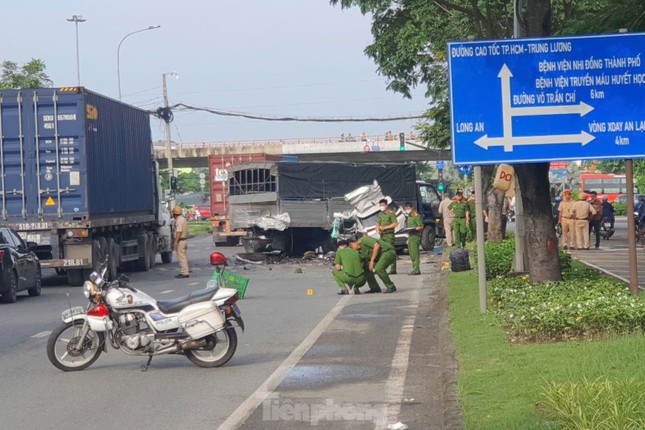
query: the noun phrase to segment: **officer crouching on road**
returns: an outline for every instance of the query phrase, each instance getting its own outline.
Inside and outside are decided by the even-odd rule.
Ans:
[[[336,253],[334,264],[334,269],[332,273],[333,277],[340,289],[338,295],[344,295],[348,294],[348,287],[356,294],[360,294],[359,288],[366,283],[363,265],[359,252],[349,246],[349,242],[345,240],[338,241],[338,249]]]

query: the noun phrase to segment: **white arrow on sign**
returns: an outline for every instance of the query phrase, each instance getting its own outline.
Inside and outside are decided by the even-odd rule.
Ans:
[[[595,139],[595,136],[583,131],[579,134],[559,135],[531,136],[489,137],[485,135],[473,142],[485,150],[493,146],[503,146],[506,152],[512,151],[513,146],[557,144],[563,144],[580,143],[583,147]]]
[[[512,116],[537,116],[546,115],[569,114],[578,114],[582,117],[595,109],[591,106],[583,102],[578,103],[580,104],[574,105],[539,106],[527,107],[512,107],[511,112]]]
[[[511,86],[510,79],[514,76],[505,63],[498,74],[501,81],[501,90],[503,133],[503,137],[489,137],[485,135],[476,140],[475,144],[486,150],[493,146],[503,146],[505,152],[513,152],[513,146],[557,144],[566,144],[579,143],[583,146],[594,140],[595,137],[583,131],[577,134],[513,137],[512,118],[516,116],[541,116],[567,114],[577,114],[583,117],[595,108],[583,102],[573,105],[534,106],[518,107],[511,107]]]

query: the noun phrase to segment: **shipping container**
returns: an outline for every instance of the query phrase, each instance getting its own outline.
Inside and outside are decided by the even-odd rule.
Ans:
[[[80,221],[91,221],[109,217],[128,215],[154,216],[157,207],[153,204],[153,164],[149,114],[145,111],[132,107],[83,89],[0,90],[0,169],[2,176],[2,217],[4,222],[19,223]]]
[[[97,255],[112,254],[121,261],[139,258],[136,254],[147,248],[146,256],[150,264],[158,248],[154,243],[161,210],[156,165],[153,159],[149,112],[125,104],[80,87],[7,90],[0,91],[0,176],[2,223],[16,229],[28,242],[36,242],[43,266],[70,269],[90,268],[96,265]],[[111,245],[111,249],[97,251],[94,247]],[[75,272],[74,283],[78,283],[80,277]]]

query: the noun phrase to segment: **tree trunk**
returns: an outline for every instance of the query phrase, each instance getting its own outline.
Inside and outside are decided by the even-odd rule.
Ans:
[[[494,165],[482,166],[482,172],[483,194],[484,208],[488,214],[488,222],[487,241],[500,242],[502,239],[501,224],[502,208],[504,195],[505,193],[492,187],[493,178],[496,168]]]
[[[490,187],[489,191],[486,196],[487,200],[488,216],[488,231],[487,240],[493,242],[502,242],[502,231],[501,226],[502,216],[507,216],[502,214],[502,208],[505,196],[505,192],[501,190]]]
[[[537,283],[547,281],[558,281],[562,279],[559,262],[558,242],[555,231],[555,227],[550,199],[548,174],[549,170],[549,163],[515,165],[516,178],[519,182],[524,210],[525,219],[526,245],[528,256],[529,274],[532,282]]]

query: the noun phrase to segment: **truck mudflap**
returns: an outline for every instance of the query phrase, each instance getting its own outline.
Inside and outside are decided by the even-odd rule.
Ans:
[[[71,258],[69,259],[40,260],[41,267],[46,268],[52,268],[75,269],[80,269],[92,267],[88,259],[80,258]]]

